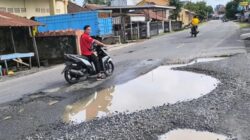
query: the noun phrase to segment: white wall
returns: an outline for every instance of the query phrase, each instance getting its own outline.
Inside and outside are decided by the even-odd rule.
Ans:
[[[128,5],[135,5],[141,1],[142,0],[127,0]]]

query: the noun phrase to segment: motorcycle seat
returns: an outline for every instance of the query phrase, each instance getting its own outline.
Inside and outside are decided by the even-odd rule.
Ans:
[[[81,55],[76,56],[78,57],[89,61],[88,57]]]

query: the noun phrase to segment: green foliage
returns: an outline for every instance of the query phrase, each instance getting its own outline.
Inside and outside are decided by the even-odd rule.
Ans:
[[[185,8],[196,13],[199,18],[199,19],[203,20],[207,18],[209,15],[213,13],[213,9],[212,6],[209,6],[205,3],[207,2],[201,1],[200,2],[196,2],[196,3],[191,2],[187,3],[184,7]]]
[[[237,9],[239,5],[239,2],[241,1],[237,0],[233,0],[235,1],[231,1],[226,4],[226,9],[225,7],[226,11],[226,17],[229,19],[236,19],[235,13],[236,15],[238,11]]]
[[[183,5],[180,1],[181,0],[170,0],[170,6],[172,6],[176,7],[175,11],[174,9],[173,12],[170,18],[176,20],[179,16],[179,14]]]

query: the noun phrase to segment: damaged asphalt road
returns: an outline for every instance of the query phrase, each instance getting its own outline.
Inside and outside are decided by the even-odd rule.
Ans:
[[[172,105],[168,104],[158,107],[129,114],[118,114],[113,116],[91,121],[74,126],[64,125],[63,123],[53,124],[49,130],[45,127],[44,129],[40,127],[40,130],[29,137],[26,136],[22,138],[39,138],[54,139],[58,138],[67,139],[115,139],[113,140],[122,139],[157,139],[159,135],[163,134],[171,130],[178,128],[183,128],[194,129],[204,131],[208,131],[226,135],[226,136],[236,138],[239,140],[248,140],[250,137],[250,116],[249,118],[250,112],[250,75],[249,71],[250,63],[250,54],[246,55],[240,55],[216,62],[200,63],[185,67],[177,68],[180,70],[187,70],[210,75],[220,80],[221,82],[215,90],[210,93],[192,101],[184,102],[180,102]]]
[[[209,75],[216,78],[221,82],[215,90],[208,94],[196,99],[186,102],[180,102],[173,104],[168,104],[128,114],[116,114],[84,123],[74,126],[63,123],[62,116],[65,110],[65,106],[73,103],[83,98],[86,98],[96,91],[115,85],[124,83],[150,71],[158,66],[167,64],[188,62],[195,58],[201,57],[224,56],[245,53],[245,49],[242,45],[242,42],[237,41],[239,36],[238,28],[235,24],[230,22],[225,24],[217,23],[216,24],[209,22],[207,26],[201,27],[201,30],[206,33],[200,35],[197,39],[187,38],[188,31],[184,31],[159,37],[133,46],[112,52],[116,65],[116,70],[114,76],[109,79],[104,83],[99,83],[93,86],[85,87],[81,87],[81,84],[50,91],[26,95],[16,101],[8,102],[0,105],[0,139],[69,139],[150,139],[157,139],[159,135],[163,134],[173,129],[180,128],[187,128],[199,130],[204,130],[238,138],[240,140],[245,140],[249,139],[250,135],[249,117],[250,113],[249,93],[249,77],[250,79],[249,66],[250,58],[248,54],[238,55],[229,59],[216,62],[202,63],[180,68],[178,70],[192,71]],[[221,29],[218,33],[217,27]],[[176,40],[177,37],[182,40]]]

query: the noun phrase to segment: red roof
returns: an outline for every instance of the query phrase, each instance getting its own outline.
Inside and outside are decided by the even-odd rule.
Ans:
[[[68,6],[68,13],[74,13],[84,11],[89,11],[89,9],[84,8],[76,4],[69,1]]]
[[[82,7],[87,9],[90,10],[99,10],[101,8],[106,7],[104,5],[92,4],[86,4]]]
[[[1,26],[4,27],[22,27],[37,26],[42,25],[42,24],[28,19],[20,17],[21,16],[17,16],[9,13],[3,12],[0,11],[0,28]]]

